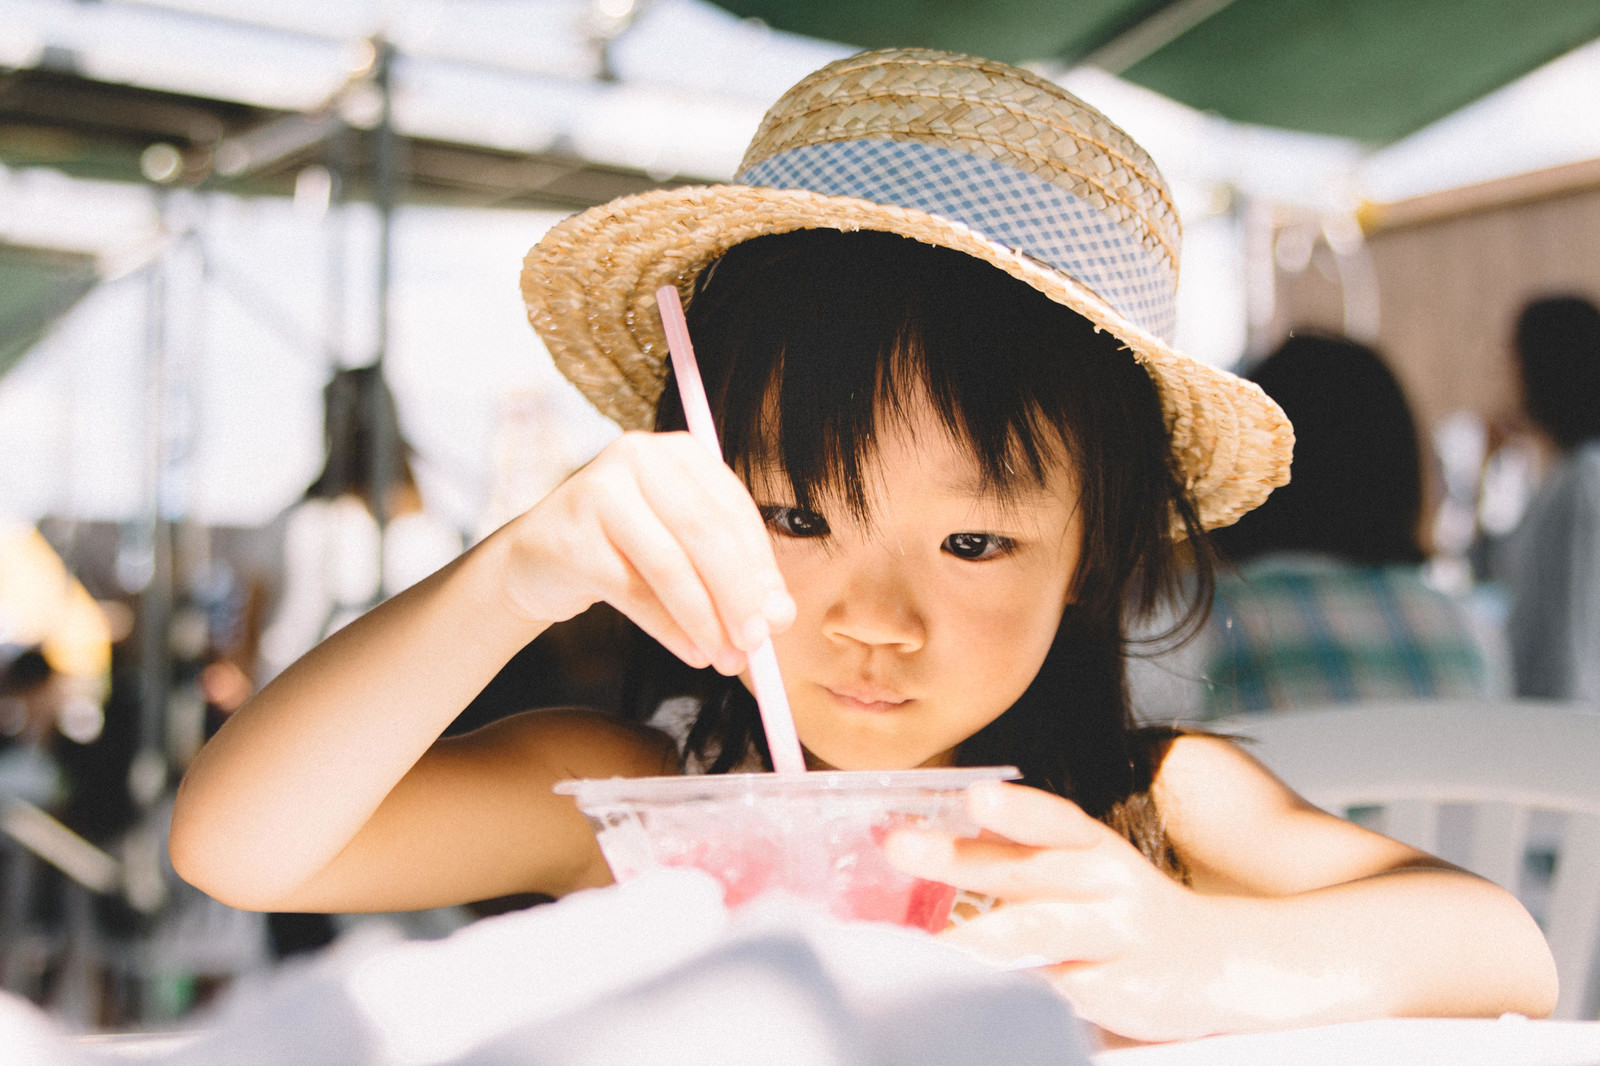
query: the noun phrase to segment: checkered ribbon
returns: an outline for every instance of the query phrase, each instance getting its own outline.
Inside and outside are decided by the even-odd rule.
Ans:
[[[740,174],[735,180],[747,185],[806,190],[828,195],[848,196],[921,211],[963,223],[976,232],[1065,273],[1102,298],[1124,318],[1170,343],[1175,326],[1175,273],[1171,266],[1087,201],[1051,183],[995,161],[967,156],[946,148],[915,142],[859,140],[802,146],[761,161]]]

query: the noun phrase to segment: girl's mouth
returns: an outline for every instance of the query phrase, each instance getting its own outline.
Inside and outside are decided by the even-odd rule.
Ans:
[[[894,691],[870,686],[849,685],[837,687],[824,686],[825,690],[838,702],[850,708],[873,712],[886,712],[895,710],[911,702],[910,698]]]

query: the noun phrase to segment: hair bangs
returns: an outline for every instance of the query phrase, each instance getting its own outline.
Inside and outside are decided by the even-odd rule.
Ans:
[[[955,443],[972,452],[984,490],[1002,498],[1043,483],[1050,463],[1073,451],[1068,425],[1041,403],[1040,358],[1054,341],[1026,328],[1030,317],[1012,307],[1019,296],[1049,303],[987,265],[959,253],[919,244],[893,234],[811,231],[756,239],[729,252],[705,278],[689,312],[727,459],[748,478],[781,469],[800,508],[835,502],[863,521],[871,521],[867,483],[882,420],[909,424],[914,407],[926,403]],[[717,313],[766,271],[783,275],[784,300],[767,302],[760,314],[732,317]],[[796,244],[825,245],[846,240],[854,254],[828,257],[829,269],[806,270],[791,252]],[[675,428],[676,384],[669,381],[672,402],[662,404],[660,428]],[[961,301],[942,297],[953,289],[964,292]],[[920,254],[905,256],[907,244]]]

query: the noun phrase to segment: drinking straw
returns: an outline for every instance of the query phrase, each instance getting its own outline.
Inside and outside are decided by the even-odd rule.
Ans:
[[[722,456],[719,440],[690,339],[679,294],[675,286],[668,284],[658,288],[656,295],[689,432],[721,462]],[[778,773],[800,773],[805,771],[803,755],[772,643],[769,637],[749,654],[749,663],[756,697],[774,768]]]

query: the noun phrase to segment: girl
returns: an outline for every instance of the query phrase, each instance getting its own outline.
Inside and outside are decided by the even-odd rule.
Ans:
[[[1001,960],[1033,959],[1085,1018],[1128,1038],[1155,1039],[1393,1014],[1547,1012],[1554,999],[1552,965],[1537,927],[1506,892],[1430,857],[1313,809],[1236,746],[1217,738],[1134,730],[1122,672],[1124,617],[1165,593],[1180,562],[1209,575],[1202,529],[1231,521],[1287,478],[1291,434],[1280,412],[1255,388],[1169,348],[1177,224],[1154,165],[1117,127],[1051,83],[997,63],[917,50],[862,54],[807,77],[768,112],[736,185],[657,191],[594,209],[557,226],[529,255],[523,279],[531,316],[564,373],[626,428],[681,426],[652,295],[668,279],[683,290],[729,466],[681,432],[626,433],[543,500],[442,570],[334,635],[262,691],[202,751],[179,789],[171,856],[183,876],[236,907],[391,911],[533,891],[557,895],[611,880],[584,818],[550,787],[560,778],[749,769],[767,758],[744,676],[747,652],[773,635],[801,740],[813,766],[858,769],[1006,762],[1025,770],[1025,783],[972,790],[971,813],[988,832],[976,842],[903,832],[888,843],[899,866],[998,899],[1002,905],[946,934]],[[527,713],[445,741],[440,732],[507,659],[546,627],[603,600],[623,611],[660,647],[635,665],[643,702],[696,708],[684,731],[568,708]]]

